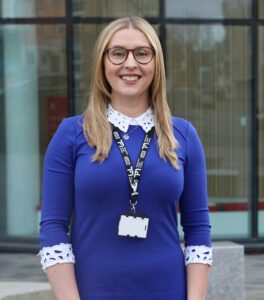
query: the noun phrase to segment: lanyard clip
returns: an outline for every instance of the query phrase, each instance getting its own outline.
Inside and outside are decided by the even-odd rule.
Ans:
[[[136,205],[137,204],[138,192],[132,192],[131,195],[130,204],[132,205]]]
[[[136,208],[135,208],[137,204],[137,197],[138,193],[134,193],[136,194],[134,196],[132,192],[130,201],[131,209],[131,213],[135,215],[136,213]]]
[[[136,209],[134,204],[132,204],[131,208],[131,212],[134,216],[136,213]]]

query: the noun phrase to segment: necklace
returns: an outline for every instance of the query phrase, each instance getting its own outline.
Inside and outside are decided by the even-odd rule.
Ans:
[[[127,140],[131,137],[129,135],[139,127],[139,125],[138,125],[130,131],[124,134],[123,137],[126,141]]]

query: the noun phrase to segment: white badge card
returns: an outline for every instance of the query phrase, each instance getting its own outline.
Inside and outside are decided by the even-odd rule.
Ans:
[[[148,226],[149,222],[149,218],[144,216],[138,216],[131,214],[122,214],[119,221],[118,234],[120,236],[124,236],[140,238],[146,238],[147,236]]]

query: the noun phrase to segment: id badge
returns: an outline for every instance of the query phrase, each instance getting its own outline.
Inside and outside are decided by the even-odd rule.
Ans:
[[[146,238],[147,236],[148,226],[149,222],[149,218],[145,216],[138,216],[131,214],[122,214],[120,217],[118,229],[118,235],[120,236],[124,236],[140,238]]]

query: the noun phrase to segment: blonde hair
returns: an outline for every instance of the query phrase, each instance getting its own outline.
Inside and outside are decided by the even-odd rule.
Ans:
[[[158,139],[158,148],[160,157],[164,159],[168,159],[175,169],[179,169],[178,160],[175,150],[179,145],[173,134],[172,119],[166,96],[166,83],[164,61],[161,45],[158,37],[151,25],[145,20],[139,17],[127,17],[117,19],[106,26],[99,36],[95,45],[93,56],[93,60],[89,102],[84,113],[84,120],[83,125],[84,133],[90,146],[97,149],[91,160],[103,162],[108,155],[112,142],[112,131],[111,126],[107,119],[107,107],[111,100],[111,88],[105,76],[103,61],[104,52],[112,37],[117,31],[130,28],[139,30],[145,34],[151,45],[155,50],[155,73],[153,81],[149,89],[150,101],[155,113],[155,129]]]

